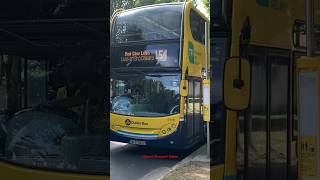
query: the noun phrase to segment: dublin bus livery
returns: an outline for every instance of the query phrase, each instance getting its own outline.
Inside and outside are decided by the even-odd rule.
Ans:
[[[111,33],[110,71],[111,75],[110,82],[110,140],[115,141],[147,146],[177,149],[188,149],[205,140],[205,124],[203,120],[204,109],[202,88],[204,80],[209,80],[209,62],[208,19],[195,8],[191,1],[182,3],[165,4],[146,6],[124,11],[119,11],[114,14],[112,22]]]

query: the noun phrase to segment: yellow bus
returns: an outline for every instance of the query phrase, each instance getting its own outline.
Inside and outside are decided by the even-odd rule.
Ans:
[[[211,3],[213,15],[211,26],[211,63],[218,76],[213,75],[212,83],[218,78],[224,81],[220,87],[213,85],[212,91],[223,91],[223,94],[216,94],[217,98],[213,97],[213,106],[221,110],[219,116],[213,120],[211,155],[211,178],[216,180],[225,179],[241,179],[254,180],[258,179],[275,180],[298,179],[297,142],[297,117],[296,82],[296,60],[306,54],[305,5],[305,0],[292,1],[288,0],[247,0],[232,0],[222,1],[218,0]],[[319,25],[319,4],[316,0],[315,19]],[[215,69],[225,67],[224,70]]]
[[[10,1],[0,1],[0,132],[0,178],[4,180],[15,179],[51,180],[56,179],[70,180],[83,179],[101,180],[109,178],[109,161],[107,133],[106,93],[107,77],[106,73],[107,65],[105,57],[107,48],[108,22],[105,12],[107,1],[67,1],[56,4],[56,1]]]
[[[211,79],[208,75],[210,66],[208,57],[209,53],[209,20],[195,7],[191,1],[182,3],[174,3],[153,5],[141,7],[124,11],[119,11],[114,14],[111,28],[110,75],[110,140],[145,146],[178,149],[188,149],[205,140],[205,124],[203,120],[203,83],[205,79]]]

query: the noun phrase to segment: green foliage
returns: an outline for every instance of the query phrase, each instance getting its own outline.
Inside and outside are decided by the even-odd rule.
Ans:
[[[206,10],[206,12],[209,18],[210,16],[210,0],[200,0],[201,2],[204,6]]]

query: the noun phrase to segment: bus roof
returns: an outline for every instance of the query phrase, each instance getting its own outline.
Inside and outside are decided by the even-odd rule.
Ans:
[[[130,9],[124,10],[118,13],[130,12],[128,11],[130,11],[142,9],[155,7],[164,6],[180,5],[184,5],[184,2],[176,2],[174,3],[166,3],[156,4],[148,5],[137,7]]]
[[[120,14],[136,10],[149,8],[156,7],[169,6],[176,5],[180,5],[182,6],[188,3],[191,3],[193,7],[193,3],[189,1],[185,2],[182,2],[168,3],[155,4],[142,6],[130,9],[124,10],[119,9],[117,12],[116,10],[112,17],[114,17]],[[205,19],[205,21],[209,22],[209,20],[198,8],[194,8],[197,13],[203,18]]]

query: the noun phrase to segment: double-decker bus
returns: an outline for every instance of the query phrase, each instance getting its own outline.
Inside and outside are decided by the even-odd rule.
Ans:
[[[224,179],[269,180],[298,179],[298,170],[299,163],[297,159],[297,115],[296,66],[298,58],[306,55],[306,45],[305,0],[294,1],[286,0],[277,0],[273,1],[265,0],[213,0],[211,4],[211,32],[211,63],[213,67],[213,92],[223,92],[223,94],[213,94],[213,106],[221,107],[212,110],[216,113],[212,124],[211,169],[211,177],[216,180]],[[228,79],[233,72],[242,73],[250,74],[247,79],[242,76],[244,83],[240,87],[236,84],[230,85],[240,79]],[[315,0],[315,22],[319,25],[319,2]],[[236,59],[243,59],[242,63],[230,68],[228,61],[231,62]],[[314,166],[310,164],[303,166],[310,168],[299,169],[308,173]],[[216,80],[224,81],[224,85],[217,86]],[[223,70],[224,64],[226,69]]]
[[[110,140],[115,141],[155,147],[178,149],[188,149],[205,140],[205,124],[203,120],[203,95],[202,90],[204,79],[209,79],[209,62],[208,58],[209,52],[208,28],[209,20],[193,6],[192,2],[184,2],[146,6],[124,11],[120,11],[114,14],[111,28],[110,75]]]
[[[0,119],[0,178],[4,180],[15,179],[51,180],[56,179],[71,180],[78,179],[89,180],[109,179],[109,143],[107,139],[108,115],[106,108],[107,100],[107,93],[106,54],[108,37],[107,18],[106,13],[107,1],[103,0],[63,1],[50,0],[40,1],[0,1]]]

